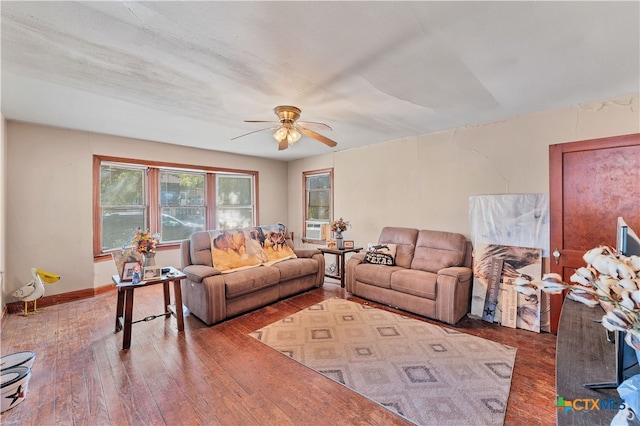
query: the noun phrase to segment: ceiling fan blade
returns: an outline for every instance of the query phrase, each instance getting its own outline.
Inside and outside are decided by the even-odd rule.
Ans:
[[[265,128],[257,130],[247,133],[231,138],[231,140],[234,140],[251,134],[267,130],[274,130],[278,128],[279,127],[272,127],[268,128]]]
[[[280,123],[279,121],[267,120],[244,120],[244,122],[251,123]]]
[[[333,130],[330,126],[324,123],[319,122],[301,121],[297,121],[296,124],[303,126],[311,125],[312,127],[316,126],[324,128],[324,129]]]
[[[280,141],[278,146],[278,150],[282,150],[287,149],[289,145],[286,137],[285,137],[281,140]]]
[[[299,131],[303,134],[307,136],[311,137],[321,142],[330,147],[334,147],[338,144],[336,142],[326,137],[311,130],[301,127],[299,127]]]

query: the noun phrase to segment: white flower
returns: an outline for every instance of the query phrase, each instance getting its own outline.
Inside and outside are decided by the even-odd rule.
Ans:
[[[557,293],[563,291],[567,286],[562,280],[561,275],[554,273],[544,274],[540,287],[543,291],[551,293]]]
[[[568,294],[568,298],[584,304],[590,307],[593,307],[599,304],[597,297],[592,293],[580,291],[575,290]]]
[[[599,273],[603,274],[610,275],[610,265],[612,261],[608,256],[602,255],[598,255],[594,260],[592,264],[592,265]]]
[[[602,255],[603,253],[603,247],[598,247],[590,250],[586,252],[583,256],[583,258],[587,264],[593,264],[597,256]]]
[[[513,284],[519,286],[525,285],[529,285],[530,283],[530,282],[527,278],[520,276],[522,277],[518,277],[514,280]]]
[[[577,270],[570,278],[570,281],[578,283],[582,285],[589,285],[590,281],[592,281],[580,274],[579,274]],[[587,269],[585,268],[580,268],[583,269]]]
[[[534,287],[530,286],[526,286],[520,285],[522,286],[517,286],[513,289],[519,293],[526,295],[535,295],[538,293],[538,289]]]
[[[546,274],[542,280],[529,282],[525,279],[516,279],[516,290],[522,293],[532,294],[537,288],[549,293],[557,293],[567,289],[569,298],[591,307],[599,304],[606,311],[602,319],[602,325],[607,329],[613,331],[627,331],[625,341],[636,349],[640,351],[640,256],[617,256],[614,250],[604,245],[587,251],[583,257],[587,265],[577,269],[570,279],[573,284],[564,283],[561,276],[557,274]]]
[[[624,263],[620,262],[618,262],[616,266],[617,277],[625,279],[630,279],[635,278],[636,275],[633,269],[628,265]]]
[[[638,330],[634,328],[633,328],[626,330],[627,332],[625,338],[626,343],[633,348],[638,351],[640,351],[640,334]]]
[[[619,309],[615,309],[608,312],[604,315],[602,319],[602,323],[604,327],[611,331],[625,331],[630,328],[631,324],[626,316]]]
[[[635,281],[631,279],[625,278],[626,279],[621,279],[618,283],[620,286],[632,292],[639,289]]]
[[[620,303],[621,305],[630,311],[632,311],[635,307],[635,302],[631,299],[629,290],[625,290],[621,292],[621,297],[622,299]]]

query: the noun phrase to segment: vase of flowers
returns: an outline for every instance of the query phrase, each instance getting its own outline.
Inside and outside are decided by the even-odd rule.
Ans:
[[[157,244],[159,243],[159,236],[156,234],[151,235],[148,229],[144,231],[140,228],[138,228],[132,242],[135,248],[143,257],[143,266],[155,266],[155,256]]]
[[[568,289],[567,298],[577,301],[592,307],[599,305],[606,311],[602,319],[602,324],[607,330],[626,332],[625,342],[637,351],[640,351],[640,257],[635,255],[629,256],[619,255],[610,247],[602,246],[589,250],[584,254],[583,258],[587,265],[578,269],[570,278],[571,283],[564,283],[560,275],[555,273],[545,274],[541,281],[531,281],[522,277],[517,278],[513,283],[516,291],[525,294],[534,294],[538,289],[550,293],[561,293]]]
[[[334,220],[330,225],[331,229],[334,233],[334,237],[336,241],[337,247],[339,249],[344,249],[343,236],[343,232],[347,231],[347,228],[351,226],[349,221],[345,221],[341,216],[338,220]]]
[[[600,305],[605,312],[601,322],[608,331],[625,332],[625,342],[634,349],[639,360],[640,346],[640,256],[626,256],[618,254],[610,247],[602,246],[587,251],[583,256],[586,266],[577,269],[570,279],[571,283],[565,283],[559,274],[545,274],[541,281],[530,281],[524,278],[517,278],[514,283],[516,291],[526,294],[531,294],[539,289],[549,293],[561,293],[568,289],[567,298],[577,301],[592,307]],[[631,414],[632,419],[640,410],[640,396],[638,388],[640,384],[640,374],[627,379],[616,389],[625,402],[624,416]]]

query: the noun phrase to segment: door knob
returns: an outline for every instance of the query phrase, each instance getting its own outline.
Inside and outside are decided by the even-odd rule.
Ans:
[[[559,264],[560,254],[561,254],[558,248],[556,248],[553,252],[552,254],[555,259],[555,263],[558,264]]]

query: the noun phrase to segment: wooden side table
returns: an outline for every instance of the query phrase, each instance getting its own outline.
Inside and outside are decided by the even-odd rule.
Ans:
[[[336,274],[329,274],[325,272],[325,276],[332,278],[339,279],[341,283],[341,287],[344,288],[345,286],[345,258],[347,253],[355,253],[359,252],[364,248],[360,247],[342,249],[338,249],[323,247],[318,249],[324,254],[332,254],[336,256]]]
[[[130,349],[131,339],[131,332],[132,324],[143,321],[148,321],[160,317],[168,318],[171,314],[175,316],[177,320],[178,331],[184,331],[184,322],[180,281],[187,276],[175,268],[171,267],[169,272],[156,279],[144,281],[135,285],[130,282],[120,282],[120,275],[113,275],[112,280],[116,285],[118,292],[115,328],[116,333],[124,329],[123,340],[123,349]],[[164,313],[147,317],[141,320],[133,321],[132,315],[134,296],[134,291],[138,288],[154,285],[163,283],[164,289]],[[171,305],[170,300],[170,283],[173,283],[175,305]]]

